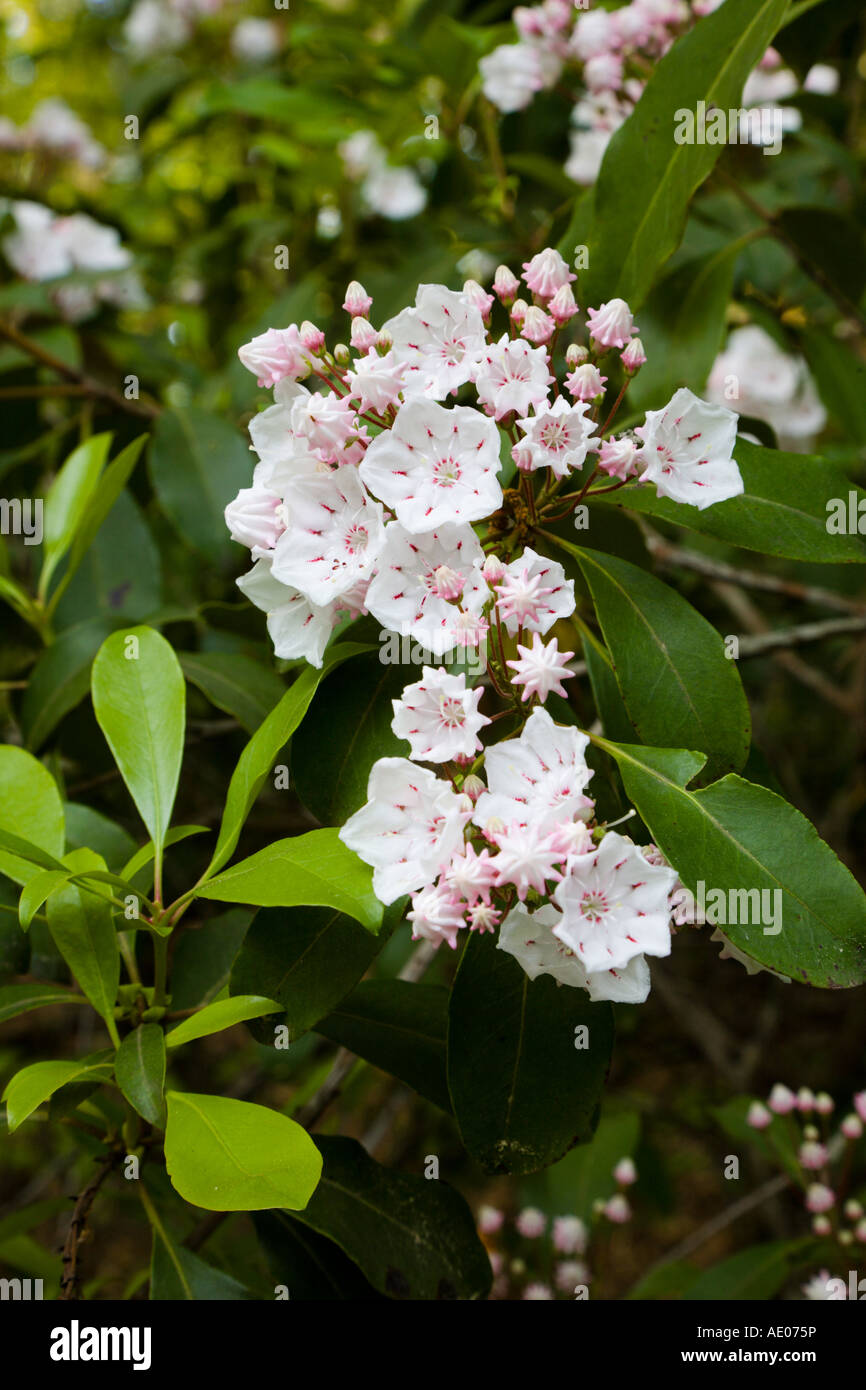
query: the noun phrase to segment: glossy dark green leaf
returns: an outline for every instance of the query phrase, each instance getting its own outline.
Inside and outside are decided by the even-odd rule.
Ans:
[[[232,547],[224,517],[224,509],[240,488],[249,486],[251,478],[250,454],[246,443],[226,419],[195,407],[164,409],[158,420],[149,452],[149,468],[152,482],[161,506],[181,538],[215,563],[229,564]]]
[[[196,685],[213,705],[231,715],[250,733],[254,733],[285,693],[285,684],[275,672],[261,663],[239,653],[219,652],[179,653],[179,659],[186,679]]]
[[[83,992],[106,1023],[116,1042],[116,1034],[113,1015],[120,975],[120,958],[117,937],[110,904],[107,899],[71,883],[56,888],[46,901],[46,913],[52,938]],[[92,850],[75,850],[66,856],[67,867],[79,873],[104,867],[103,861]]]
[[[472,934],[464,947],[450,999],[448,1037],[448,1081],[454,1113],[467,1151],[490,1173],[531,1173],[555,1163],[576,1143],[585,1142],[592,1135],[613,1045],[613,1015],[608,1003],[591,1003],[585,991],[560,986],[549,976],[531,981],[511,955],[498,949],[493,935]],[[577,1045],[584,1037],[575,1030],[586,1027],[586,1048]]]
[[[808,1238],[798,1240],[772,1242],[754,1246],[740,1252],[703,1271],[687,1288],[685,1296],[690,1300],[701,1301],[767,1300],[772,1298],[790,1278],[793,1270],[802,1264],[809,1250],[818,1249],[818,1243]]]
[[[165,1118],[164,1089],[166,1065],[165,1037],[161,1026],[155,1023],[142,1023],[125,1037],[115,1057],[115,1076],[122,1093],[138,1113],[151,1124],[162,1126]]]
[[[595,739],[618,763],[626,791],[660,848],[693,894],[703,881],[707,900],[712,889],[724,893],[732,915],[748,917],[748,921],[717,923],[738,948],[762,964],[799,981],[823,988],[846,988],[866,981],[866,894],[805,817],[775,793],[732,774],[696,792],[686,788],[703,764],[702,756],[680,750],[618,745]]]
[[[150,1275],[150,1301],[244,1301],[255,1298],[253,1293],[230,1275],[213,1267],[196,1254],[172,1239],[163,1226],[161,1232],[154,1229]]]
[[[185,930],[176,943],[172,961],[171,987],[173,1008],[180,1011],[200,1007],[214,999],[228,983],[232,964],[240,948],[253,916],[252,909],[230,909],[226,913],[210,918],[199,927]]]
[[[101,618],[65,629],[40,657],[31,672],[21,710],[22,726],[28,747],[34,750],[40,747],[67,713],[87,695],[90,684],[90,670],[95,654],[112,630],[112,624]]]
[[[380,935],[374,936],[349,916],[327,908],[264,909],[256,915],[232,969],[230,988],[232,994],[260,993],[278,1001],[286,1016],[279,1021],[286,1024],[293,1041],[333,1010],[366,972],[402,915],[403,902],[388,908]],[[261,1041],[273,1041],[273,1027],[267,1033],[253,1025],[252,1032]]]
[[[38,1008],[59,1004],[80,1004],[86,1002],[83,997],[68,990],[55,987],[49,983],[33,982],[32,983],[12,984],[0,986],[0,1024],[12,1018]]]
[[[445,1182],[386,1168],[372,1160],[360,1144],[353,1139],[317,1136],[315,1141],[324,1161],[320,1184],[298,1220],[338,1244],[378,1291],[394,1299],[430,1300],[479,1299],[485,1297],[491,1282],[490,1260],[477,1235],[472,1215],[463,1197]]]
[[[322,1236],[285,1212],[254,1213],[253,1219],[257,1235],[267,1257],[275,1285],[285,1289],[291,1302],[304,1301],[368,1301],[382,1298],[338,1245]]]
[[[444,1110],[450,1110],[446,1068],[446,1042],[449,992],[441,986],[382,979],[363,981],[343,1000],[338,1009],[318,1022],[316,1031],[404,1082]]]

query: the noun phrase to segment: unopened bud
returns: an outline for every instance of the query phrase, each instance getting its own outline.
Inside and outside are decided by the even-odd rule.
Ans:
[[[547,311],[560,327],[574,317],[578,309],[570,284],[566,283],[558,289],[547,305]]]
[[[353,316],[367,316],[373,301],[364,288],[358,281],[352,280],[347,288],[345,300],[342,307],[348,313]]]
[[[300,332],[301,343],[306,350],[314,355],[319,355],[325,347],[325,336],[324,332],[306,319],[301,325]]]
[[[637,372],[647,361],[646,353],[640,338],[633,338],[621,353],[621,361],[626,371],[631,375]]]
[[[522,324],[529,307],[526,301],[522,299],[516,299],[512,305],[510,312],[511,320],[517,324]]]
[[[518,293],[520,286],[519,280],[507,266],[501,264],[496,271],[493,284],[494,292],[505,307],[512,305]]]
[[[588,349],[584,346],[580,344],[570,344],[565,353],[567,365],[573,368],[583,365],[587,361],[589,356]]]
[[[369,322],[365,317],[357,316],[352,319],[350,334],[350,341],[353,347],[362,351],[366,352],[376,347],[379,339],[379,333]]]
[[[474,774],[471,774],[464,779],[462,784],[461,791],[470,797],[474,804],[486,789],[485,784],[481,778]]]
[[[350,349],[345,343],[339,343],[334,346],[333,352],[334,360],[340,365],[347,365],[350,359]]]

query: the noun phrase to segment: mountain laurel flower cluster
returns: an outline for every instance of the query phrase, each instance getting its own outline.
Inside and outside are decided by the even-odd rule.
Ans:
[[[547,247],[524,265],[522,279],[500,266],[491,295],[470,280],[459,293],[439,285],[420,285],[415,302],[377,329],[370,322],[371,299],[356,281],[346,291],[350,343],[329,348],[311,322],[267,331],[240,349],[240,359],[276,401],[251,421],[254,479],[225,510],[232,537],[251,550],[253,565],[238,585],[265,615],[276,655],[321,664],[332,630],[348,615],[371,614],[385,630],[419,642],[431,660],[394,703],[393,731],[407,743],[408,756],[380,758],[370,773],[367,804],[346,823],[341,837],[373,870],[374,892],[387,905],[410,893],[414,936],[455,947],[460,931],[499,932],[499,947],[515,956],[530,977],[545,973],[598,999],[643,1000],[650,986],[646,958],[669,953],[674,870],[595,818],[585,733],[554,719],[547,702],[564,699],[574,674],[554,628],[575,612],[574,584],[559,563],[527,544],[597,491],[652,484],[660,495],[699,509],[739,494],[744,486],[732,454],[738,421],[733,412],[679,389],[665,409],[647,413],[643,426],[618,438],[611,427],[629,380],[646,360],[628,304],[617,298],[581,313],[571,287],[576,278],[558,252]],[[482,680],[473,687],[452,655],[471,649],[481,657]],[[626,382],[610,410],[605,403],[606,372]]]
[[[0,246],[9,265],[27,281],[59,283],[53,288],[53,297],[62,316],[73,323],[89,317],[101,301],[122,307],[140,307],[144,301],[144,292],[133,267],[133,256],[123,245],[116,228],[100,224],[83,212],[60,217],[46,206],[26,199],[0,205],[0,212],[8,212],[13,228],[0,240]],[[77,272],[88,277],[87,283],[60,283]],[[101,279],[89,278],[99,274],[105,276]]]
[[[579,185],[594,183],[611,138],[625,121],[642,95],[649,72],[680,36],[704,16],[719,8],[724,0],[636,0],[615,9],[573,4],[568,0],[544,0],[540,5],[516,7],[512,17],[519,35],[518,42],[500,45],[479,61],[483,93],[504,114],[526,109],[540,91],[552,89],[565,77],[582,92],[572,111],[571,151],[564,170]],[[774,49],[769,50],[745,87],[740,139],[744,143],[768,143],[767,126],[760,118],[762,111],[771,110],[785,131],[798,129],[802,119],[794,107],[779,108],[776,103],[797,93],[800,82]],[[839,75],[825,64],[817,64],[806,77],[803,88],[824,93],[834,91]]]

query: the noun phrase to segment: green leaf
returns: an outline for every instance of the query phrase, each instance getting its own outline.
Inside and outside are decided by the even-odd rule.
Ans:
[[[114,1020],[114,1009],[120,977],[120,954],[110,905],[107,900],[70,883],[55,889],[47,900],[46,913],[53,940],[87,998],[106,1023],[114,1041],[118,1042]],[[75,851],[66,856],[67,866],[75,872],[104,868],[104,863],[94,852],[84,849]]]
[[[66,822],[67,846],[71,849],[90,847],[99,853],[112,871],[119,872],[135,850],[135,843],[131,836],[121,827],[104,815],[81,803],[65,802],[64,807]]]
[[[691,196],[710,173],[724,145],[676,143],[677,111],[696,111],[698,101],[726,110],[739,107],[742,87],[770,43],[788,8],[788,0],[730,0],[683,35],[657,64],[633,113],[610,141],[595,187],[588,268],[581,301],[594,305],[618,295],[637,308],[654,281],[657,270],[680,244]]]
[[[471,1212],[462,1196],[442,1180],[432,1180],[382,1167],[369,1157],[361,1145],[350,1138],[315,1137],[324,1162],[321,1183],[298,1221],[334,1241],[359,1267],[374,1288],[391,1298],[421,1300],[481,1299],[486,1296],[492,1279],[489,1258],[477,1235]]]
[[[866,494],[849,481],[842,472],[818,457],[774,451],[739,439],[734,452],[744,480],[745,494],[702,510],[660,498],[652,488],[628,486],[606,498],[598,497],[598,505],[622,506],[694,530],[742,548],[813,563],[866,562],[866,537],[855,534],[834,535],[827,531],[828,501],[847,498],[852,491],[861,502]]]
[[[20,984],[11,984],[0,987],[0,1023],[35,1009],[61,1003],[81,1004],[86,1002],[84,998],[65,989],[54,987],[50,983],[35,982]]]
[[[115,1077],[124,1096],[138,1113],[151,1124],[162,1127],[164,1123],[165,1107],[163,1096],[166,1067],[166,1042],[162,1027],[155,1023],[143,1023],[125,1037],[118,1050],[115,1060]]]
[[[232,994],[262,993],[278,1001],[292,1042],[332,1011],[364,975],[403,913],[404,900],[388,909],[382,931],[375,937],[350,917],[328,908],[301,908],[290,911],[276,909],[260,911],[254,919],[232,969],[230,988]],[[272,1028],[266,1040],[264,1029],[251,1029],[259,1041],[274,1041]]]
[[[448,1011],[448,991],[441,986],[413,983],[395,979],[362,981],[342,1002],[339,1008],[317,1023],[316,1031],[404,1082],[445,1111],[451,1108],[446,1071],[446,1042]]]
[[[678,388],[685,386],[699,394],[706,382],[724,337],[726,312],[731,296],[736,262],[743,245],[742,239],[677,267],[655,287],[641,311],[640,332],[648,360],[629,387],[628,408],[644,410],[664,407]]]
[[[39,582],[40,597],[47,597],[52,577],[60,561],[72,544],[81,526],[87,508],[96,491],[100,476],[110,447],[112,436],[107,433],[92,436],[74,450],[58,473],[45,499],[43,541],[43,564]]]
[[[773,216],[773,226],[782,237],[783,241],[818,269],[824,282],[835,287],[856,305],[866,288],[866,242],[862,229],[852,217],[837,208],[818,206],[796,206],[783,208]]]
[[[286,1116],[258,1105],[224,1097],[167,1091],[168,1111],[165,1141],[166,1166],[173,1186],[188,1203],[214,1211],[252,1211],[276,1207],[301,1208],[307,1204],[318,1183],[322,1166],[320,1154],[304,1129]]]
[[[384,908],[372,891],[372,870],[339,840],[336,829],[325,828],[279,841],[232,866],[196,890],[197,897],[269,907],[312,906],[331,907],[354,918],[374,934],[382,924]]]
[[[31,671],[21,710],[22,727],[27,744],[32,749],[38,749],[54,730],[66,714],[84,698],[89,690],[91,665],[98,649],[113,629],[113,624],[103,619],[97,619],[67,628],[41,655]]]
[[[802,338],[802,348],[824,403],[848,435],[859,444],[866,444],[866,363],[843,341],[816,327],[812,327]]]
[[[211,918],[200,928],[184,931],[177,942],[173,954],[171,980],[172,1008],[181,1011],[200,1007],[212,1001],[228,984],[232,964],[240,948],[253,916],[252,909],[231,909],[220,916]]]
[[[239,995],[212,1003],[171,1030],[165,1040],[167,1048],[175,1047],[229,1028],[247,1020],[260,1018],[267,1014],[280,1013],[280,1004],[274,1000],[258,995]]]
[[[56,782],[47,770],[32,754],[10,745],[0,746],[0,831],[14,838],[6,843],[28,842],[33,849],[43,852],[42,867],[57,867],[56,857],[62,854],[64,845],[64,820],[62,800]],[[36,872],[34,864],[14,853],[7,853],[0,837],[0,872],[22,885]]]
[[[112,1080],[111,1051],[103,1051],[78,1060],[36,1062],[16,1073],[7,1084],[2,1097],[7,1107],[7,1121],[9,1132],[14,1132],[23,1121],[58,1090],[72,1082],[91,1081],[100,1084]]]
[[[142,869],[152,862],[155,854],[155,847],[152,840],[136,850],[129,859],[122,870],[124,877],[131,879],[139,875]],[[172,827],[166,834],[164,842],[164,849],[199,834],[211,833],[210,826],[188,825]]]
[[[576,557],[589,587],[626,709],[642,741],[653,746],[667,745],[704,750],[709,756],[708,776],[742,767],[747,757],[751,738],[750,713],[735,662],[726,657],[724,639],[688,602],[662,581],[624,560],[577,547],[558,539],[557,543]]]
[[[717,923],[736,946],[758,962],[796,980],[823,988],[846,988],[866,981],[866,896],[850,873],[803,815],[773,792],[733,775],[695,792],[685,787],[700,768],[703,759],[687,751],[612,744],[597,737],[593,739],[617,761],[629,799],[634,803],[659,847],[693,894],[703,881],[709,905],[711,889],[722,892],[735,914],[749,917],[750,921]],[[742,894],[761,894],[761,917],[775,916],[776,922],[753,923],[755,897],[743,901]]]
[[[22,890],[19,902],[19,923],[25,931],[29,928],[34,916],[54,890],[68,882],[75,874],[74,869],[45,869],[35,873]]]
[[[511,955],[498,949],[492,935],[471,935],[464,947],[450,999],[448,1035],[448,1079],[453,1109],[465,1147],[487,1172],[529,1174],[558,1161],[573,1144],[586,1141],[592,1134],[612,1050],[613,1020],[609,1004],[592,1004],[583,991],[560,986],[549,976],[531,981]],[[579,1048],[579,1027],[586,1027],[588,1046]]]
[[[406,743],[390,729],[393,717],[392,698],[398,698],[409,679],[417,679],[418,672],[409,678],[404,667],[380,662],[379,654],[370,652],[353,664],[351,684],[341,678],[326,681],[305,724],[305,737],[292,746],[292,770],[298,793],[306,806],[323,824],[342,825],[366,800],[367,783],[372,764],[381,756],[406,756]]]
[[[170,644],[153,629],[138,626],[128,633],[116,632],[102,646],[92,666],[93,708],[125,783],[156,847],[158,866],[160,862],[176,792],[183,753],[185,707],[185,686],[179,664]]]
[[[186,679],[196,685],[213,705],[231,715],[250,733],[254,733],[285,693],[285,685],[277,674],[261,663],[240,653],[219,652],[179,653],[179,659]]]
[[[250,1290],[226,1273],[213,1267],[194,1253],[172,1240],[164,1228],[159,1231],[154,1227],[150,1276],[150,1301],[185,1301],[194,1300],[243,1301],[255,1298]]]
[[[781,1166],[788,1174],[794,1184],[798,1185],[802,1182],[803,1171],[799,1162],[798,1143],[794,1139],[791,1128],[785,1117],[774,1114],[766,1127],[759,1130],[748,1124],[748,1113],[756,1097],[741,1096],[733,1098],[724,1105],[713,1109],[712,1114],[728,1135],[745,1148],[752,1147],[758,1150],[773,1167]]]
[[[577,1216],[589,1227],[594,1219],[594,1203],[609,1199],[617,1189],[612,1170],[621,1158],[635,1156],[640,1135],[640,1116],[632,1112],[603,1115],[591,1140],[573,1149],[557,1164],[543,1175],[543,1180],[548,1188],[553,1202]]]
[[[54,615],[54,626],[63,628],[102,617],[114,623],[121,620],[130,623],[145,620],[159,609],[162,601],[162,566],[160,554],[142,513],[129,491],[123,491],[89,547],[71,581],[60,597]]]
[[[158,420],[149,452],[149,469],[153,486],[162,508],[183,541],[198,550],[212,562],[227,563],[233,552],[224,517],[224,509],[241,487],[249,484],[250,468],[248,447],[233,427],[221,417],[194,407],[164,410]]]
[[[109,465],[99,479],[99,485],[88,499],[84,514],[73,535],[68,561],[61,583],[52,597],[51,607],[55,606],[61,594],[75,573],[124,489],[133,471],[148,437],[142,435],[125,447]]]
[[[365,646],[344,642],[326,652],[321,671],[310,667],[304,669],[244,748],[231,779],[221,822],[217,845],[207,873],[212,875],[227,862],[235,848],[243,825],[266,777],[272,772],[276,757],[304,718],[319,684],[326,674],[346,659],[366,650]]]
[[[792,1269],[803,1263],[807,1250],[817,1249],[817,1242],[807,1237],[799,1240],[774,1242],[757,1245],[742,1251],[703,1271],[686,1290],[688,1300],[699,1301],[770,1300],[791,1277]]]
[[[284,1212],[254,1213],[253,1220],[257,1235],[266,1255],[275,1283],[286,1287],[291,1301],[357,1301],[380,1300],[382,1296],[369,1283],[357,1267],[335,1243],[321,1236]]]

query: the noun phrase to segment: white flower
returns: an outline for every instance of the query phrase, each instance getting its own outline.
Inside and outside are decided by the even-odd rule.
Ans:
[[[816,1301],[845,1301],[847,1297],[847,1291],[845,1283],[841,1278],[831,1276],[827,1269],[823,1269],[815,1274],[808,1282],[802,1285],[802,1290],[806,1299]]]
[[[123,26],[124,38],[136,56],[144,57],[178,48],[189,39],[191,31],[186,19],[170,7],[157,0],[137,0]]]
[[[616,39],[614,18],[608,11],[595,8],[587,12],[579,14],[576,19],[571,41],[571,47],[576,57],[584,61],[607,51],[615,45]]]
[[[558,881],[562,876],[555,866],[562,861],[562,855],[552,843],[550,836],[533,823],[514,822],[506,829],[495,833],[495,841],[498,851],[493,862],[497,873],[496,886],[511,884],[516,887],[518,899],[523,902],[529,889],[545,895],[547,880]]]
[[[552,831],[558,823],[586,818],[594,804],[582,793],[593,774],[584,761],[589,739],[574,727],[556,725],[548,712],[538,706],[533,711],[518,738],[501,741],[486,750],[485,763],[488,790],[479,797],[473,815],[473,822],[482,829],[491,819],[505,825],[533,823],[543,834]]]
[[[225,520],[232,539],[249,547],[254,552],[272,550],[285,528],[284,518],[280,511],[282,504],[280,496],[261,486],[254,486],[250,488],[241,489],[236,497],[225,509]]]
[[[363,452],[363,441],[366,436],[365,428],[358,423],[356,410],[349,398],[337,396],[334,392],[320,393],[297,393],[291,408],[291,429],[296,440],[303,441],[302,446],[325,463],[356,463]]]
[[[556,937],[576,953],[588,971],[621,970],[637,954],[664,956],[670,953],[670,935],[668,895],[677,877],[673,870],[650,864],[632,841],[614,831],[607,832],[597,849],[570,859],[568,876],[557,886],[553,896],[563,915],[561,923],[554,929]]]
[[[364,180],[361,186],[361,195],[370,211],[394,221],[404,220],[418,215],[427,204],[427,192],[414,170],[408,167],[385,164],[373,170]]]
[[[506,333],[493,345],[482,345],[474,376],[479,399],[484,406],[489,408],[497,421],[513,411],[525,417],[530,407],[537,408],[548,399],[549,386],[554,379],[549,370],[548,354],[543,346],[533,348],[523,339],[510,339]]]
[[[48,98],[36,106],[24,131],[26,143],[58,150],[80,160],[91,167],[96,167],[104,161],[106,151],[93,137],[88,127],[66,103],[60,99]]]
[[[382,325],[381,334],[393,343],[394,360],[406,364],[406,388],[435,400],[441,400],[473,377],[477,362],[487,343],[482,316],[477,306],[465,295],[435,284],[421,284],[418,289],[414,307],[405,309]]]
[[[310,396],[307,389],[290,379],[286,378],[278,382],[274,390],[275,403],[252,418],[248,426],[253,448],[260,460],[254,471],[254,482],[282,494],[291,479],[301,475],[327,471],[327,466],[311,452],[306,441],[295,433],[292,422],[292,410],[298,398]]]
[[[539,555],[527,547],[519,558],[508,565],[497,589],[497,610],[509,634],[514,635],[521,629],[545,633],[560,619],[569,616],[574,610],[574,580],[566,580],[563,568],[558,562]]]
[[[839,71],[827,64],[819,63],[812,66],[808,71],[803,82],[803,90],[824,95],[833,95],[838,91],[840,79]]]
[[[581,185],[591,185],[596,181],[613,132],[607,129],[579,130],[570,131],[570,154],[564,166],[564,173],[574,182]]]
[[[474,408],[457,406],[449,410],[434,402],[414,397],[401,406],[393,426],[376,437],[367,450],[359,470],[364,484],[394,510],[401,525],[413,535],[431,531],[446,523],[472,522],[488,516],[502,505],[502,491],[498,480],[500,440],[496,424]]]
[[[519,419],[517,423],[525,437],[514,447],[513,454],[519,451],[522,459],[521,467],[535,469],[550,467],[557,478],[563,478],[572,470],[583,467],[596,425],[587,415],[588,403],[571,404],[562,396],[558,396],[552,405],[543,405],[536,414]]]
[[[364,356],[356,360],[353,365],[345,374],[353,397],[359,398],[362,410],[371,409],[380,413],[399,400],[405,369],[403,364],[396,362],[392,350],[383,355],[371,350]],[[360,323],[367,323],[362,318]]]
[[[643,478],[654,483],[660,496],[703,509],[713,504],[741,494],[744,490],[742,478],[732,453],[736,438],[738,416],[727,408],[702,401],[687,388],[680,388],[664,410],[647,412],[645,425],[634,430],[643,443],[641,458],[646,462]]]
[[[381,902],[390,904],[403,895],[431,884],[463,844],[463,828],[468,818],[467,799],[460,797],[431,771],[402,758],[384,758],[377,761],[370,773],[366,804],[350,818],[339,833],[340,839],[374,869],[373,890]]]
[[[727,403],[730,390],[741,414],[766,421],[774,429],[782,449],[808,450],[813,439],[825,427],[827,416],[803,357],[787,353],[759,325],[747,325],[732,331],[725,348],[715,360],[707,385],[707,396],[710,401],[722,405]]]
[[[274,577],[306,594],[312,603],[323,606],[346,594],[371,575],[384,541],[383,510],[379,503],[368,497],[355,468],[346,466],[329,473],[296,477],[287,484],[285,496],[289,525],[275,547],[273,562]]]
[[[574,656],[573,652],[559,653],[556,637],[545,645],[535,631],[531,649],[518,644],[517,649],[520,659],[506,661],[515,673],[511,678],[512,685],[523,686],[521,700],[525,701],[536,695],[543,704],[552,691],[566,699],[567,693],[561,681],[573,677],[575,673],[565,663]]]
[[[573,951],[558,938],[553,929],[561,922],[561,914],[551,905],[546,905],[531,914],[522,907],[515,907],[501,925],[497,946],[514,957],[532,981],[540,975],[550,975],[563,985],[586,989],[593,1001],[607,1000],[626,1003],[641,1003],[648,997],[650,986],[649,969],[643,956],[636,956],[622,969],[589,973]]]
[[[484,95],[502,112],[509,113],[526,108],[544,84],[538,50],[534,45],[522,43],[499,46],[480,60],[479,65]]]
[[[281,44],[279,27],[272,21],[254,17],[247,17],[236,24],[231,34],[230,45],[232,52],[243,61],[254,63],[266,61],[274,56],[279,52]]]
[[[467,689],[465,674],[448,674],[444,668],[435,669],[424,666],[421,681],[405,686],[400,700],[392,700],[394,715],[391,727],[396,735],[409,741],[412,758],[425,762],[443,763],[459,756],[470,757],[482,747],[477,732],[492,721],[477,710],[484,688]]]
[[[282,584],[271,575],[271,557],[258,558],[251,570],[237,580],[237,585],[251,602],[267,615],[267,630],[273,644],[275,656],[282,659],[305,659],[318,668],[322,667],[324,651],[337,620],[336,605],[319,606],[311,604],[303,594]]]
[[[350,178],[361,179],[372,170],[382,167],[386,161],[386,153],[374,131],[364,129],[356,131],[349,137],[338,145],[338,153]]]
[[[16,229],[4,238],[2,244],[3,252],[13,269],[25,279],[38,281],[55,278],[69,273],[73,268],[68,246],[62,237],[55,234],[57,220],[50,209],[32,201],[22,199],[9,207]]]
[[[454,646],[458,608],[443,597],[437,572],[444,566],[460,575],[466,581],[461,597],[463,608],[473,615],[479,614],[490,594],[479,571],[484,556],[472,527],[449,525],[421,535],[410,535],[397,521],[386,525],[384,546],[378,558],[376,575],[367,591],[366,604],[370,612],[387,628],[396,632],[412,634],[438,657]]]

